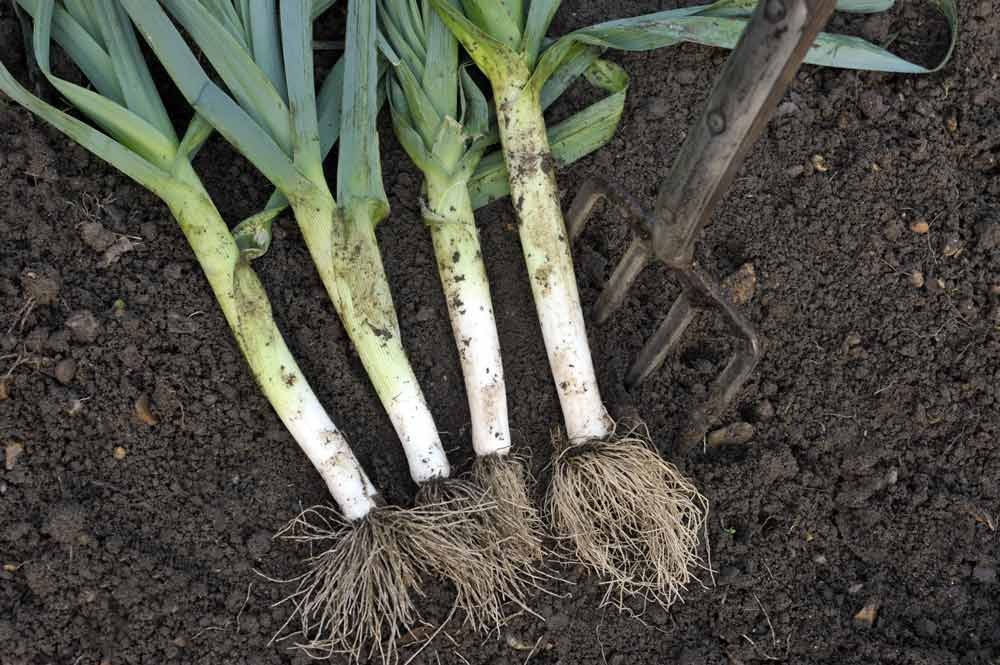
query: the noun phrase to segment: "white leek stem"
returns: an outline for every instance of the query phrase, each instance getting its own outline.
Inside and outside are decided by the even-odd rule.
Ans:
[[[317,191],[293,204],[297,220],[308,248],[326,289],[381,401],[391,420],[406,454],[411,476],[417,484],[450,476],[450,467],[433,419],[403,347],[398,323],[369,211],[363,205],[352,211],[337,210],[330,194]]]
[[[453,332],[458,348],[470,411],[473,445],[477,455],[506,454],[511,448],[506,393],[499,340],[487,276],[467,184],[464,180],[438,183],[432,178],[427,179],[428,208],[424,212],[424,218],[430,229]]]
[[[508,169],[512,201],[519,219],[519,233],[549,361],[562,407],[568,437],[571,441],[606,438],[612,431],[612,425],[601,399],[589,347],[564,220],[562,215],[554,173],[555,164],[550,151],[544,120],[537,95],[527,89],[524,81],[495,82],[494,89],[501,142]]]
[[[350,520],[360,519],[376,506],[377,492],[352,452],[345,438],[328,416],[297,365],[273,319],[270,303],[259,279],[248,263],[241,258],[227,226],[210,200],[199,188],[192,187],[185,196],[172,197],[167,202],[196,255],[258,384],[287,428],[319,472],[345,517]]]

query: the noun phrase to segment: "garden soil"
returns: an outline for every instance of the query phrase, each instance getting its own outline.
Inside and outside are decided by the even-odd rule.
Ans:
[[[592,349],[609,412],[625,424],[641,417],[663,454],[678,461],[712,501],[701,578],[673,608],[601,608],[601,582],[575,566],[553,567],[560,580],[495,634],[476,634],[465,626],[446,585],[430,580],[420,606],[428,624],[401,649],[401,662],[486,665],[825,663],[924,665],[1000,661],[1000,1],[960,0],[962,38],[951,65],[923,78],[803,68],[715,216],[699,249],[701,261],[722,276],[752,263],[757,286],[745,309],[766,340],[766,355],[720,424],[751,423],[750,441],[700,449],[681,459],[673,442],[686,413],[722,368],[733,345],[715,316],[699,320],[667,363],[637,390],[622,385],[626,368],[678,293],[667,270],[649,267],[609,324],[589,327]],[[255,386],[191,253],[163,204],[5,99],[0,102],[0,442],[6,455],[0,477],[0,657],[1,665],[248,664],[307,663],[288,641],[270,642],[291,613],[280,601],[292,588],[270,580],[295,577],[308,551],[271,537],[304,506],[326,501],[324,486]],[[255,263],[273,299],[275,313],[306,373],[389,501],[407,504],[415,493],[394,434],[318,281],[293,222],[282,219],[272,251]],[[468,412],[429,237],[419,218],[419,177],[383,122],[385,180],[394,212],[378,232],[408,351],[453,460],[462,469],[470,462]],[[558,172],[565,207],[586,177],[607,177],[649,203],[723,64],[725,53],[694,45],[654,53],[610,56],[630,73],[632,84],[621,128],[609,147]],[[498,201],[478,213],[502,341],[515,439],[542,482],[561,414],[544,353],[509,201]],[[930,65],[945,52],[947,30],[924,3],[906,1],[884,16],[837,18],[832,28],[867,37]],[[630,237],[617,211],[603,205],[574,249],[584,307],[589,311]],[[269,190],[264,180],[217,140],[196,163],[227,218],[253,214]],[[563,3],[554,31],[677,5],[632,0]],[[6,3],[0,11],[0,54],[26,80],[19,30]],[[553,110],[555,119],[596,98],[583,84]]]

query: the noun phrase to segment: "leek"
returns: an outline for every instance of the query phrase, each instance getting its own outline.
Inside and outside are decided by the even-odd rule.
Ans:
[[[492,501],[492,509],[478,514],[484,546],[494,552],[495,573],[468,591],[476,597],[459,600],[469,610],[472,623],[494,628],[502,622],[502,601],[506,598],[524,604],[524,582],[531,583],[533,564],[542,554],[538,516],[528,495],[522,462],[512,455],[506,391],[498,332],[469,189],[470,180],[490,143],[488,103],[480,90],[459,64],[458,43],[425,1],[417,7],[407,0],[380,0],[379,19],[394,65],[388,94],[395,132],[407,153],[424,174],[422,216],[431,235],[439,273],[462,368],[470,413],[472,443],[477,458],[472,470],[474,482]]]
[[[33,55],[49,83],[104,132],[47,104],[24,89],[0,62],[0,91],[159,197],[168,206],[195,254],[257,382],[283,422],[320,473],[346,518],[361,519],[376,506],[379,495],[352,453],[346,439],[330,419],[298,367],[272,317],[269,299],[253,269],[242,259],[227,226],[192,167],[191,160],[210,135],[212,129],[196,115],[181,139],[176,135],[152,80],[127,17],[113,2],[103,1],[88,5],[58,5],[52,0],[17,0],[33,18]],[[96,90],[87,89],[54,75],[50,67],[51,40],[56,39]]]
[[[298,367],[274,321],[267,295],[255,272],[241,256],[230,231],[192,167],[191,160],[211,134],[211,127],[196,115],[181,139],[176,135],[152,80],[127,17],[115,3],[104,0],[85,6],[77,3],[57,5],[53,0],[17,0],[34,19],[32,40],[35,59],[49,82],[72,104],[104,132],[51,106],[25,90],[0,62],[0,91],[156,195],[168,206],[195,254],[254,377],[278,415],[324,479],[343,515],[349,520],[362,520],[379,504],[379,496],[343,436],[326,413]],[[96,89],[87,89],[54,75],[50,67],[50,44],[55,39]]]
[[[283,533],[299,540],[333,543],[314,560],[312,569],[302,577],[296,602],[319,593],[326,603],[320,625],[330,627],[336,637],[318,645],[325,651],[346,651],[358,655],[366,644],[391,653],[399,633],[419,619],[411,596],[419,592],[420,577],[432,573],[425,552],[441,545],[433,537],[456,524],[453,514],[434,508],[402,510],[386,505],[351,450],[343,433],[331,421],[298,367],[274,321],[266,292],[190,164],[196,153],[212,133],[211,126],[196,114],[182,138],[178,139],[153,84],[127,16],[112,0],[98,0],[88,5],[40,0],[17,0],[34,18],[34,56],[47,79],[68,101],[104,132],[51,106],[26,91],[0,62],[0,91],[161,198],[168,206],[195,254],[254,377],[278,415],[323,478],[340,512],[323,507],[308,509]],[[97,91],[89,90],[54,76],[49,66],[50,38],[58,41]],[[303,618],[303,629],[311,628],[309,618]]]
[[[450,468],[431,415],[404,350],[392,300],[375,237],[375,225],[388,215],[388,202],[382,187],[375,132],[364,130],[376,111],[377,61],[368,23],[374,23],[374,6],[356,2],[350,4],[348,37],[353,40],[346,50],[337,201],[327,185],[323,171],[311,48],[311,18],[306,3],[280,3],[280,39],[287,90],[279,91],[277,81],[271,81],[246,44],[228,34],[207,8],[210,3],[164,0],[163,4],[192,37],[228,87],[232,97],[211,81],[161,8],[153,3],[123,0],[125,7],[190,104],[272,181],[292,208],[321,279],[405,448],[412,478],[419,484],[450,476]]]
[[[601,574],[607,582],[606,602],[614,599],[621,605],[626,594],[636,594],[669,606],[692,578],[691,568],[698,563],[697,542],[708,506],[695,487],[639,437],[618,437],[602,402],[591,356],[555,176],[555,166],[542,112],[543,87],[564,62],[589,48],[651,49],[686,42],[733,47],[742,31],[752,0],[723,0],[710,4],[608,22],[576,31],[548,45],[544,38],[560,0],[429,0],[491,85],[511,196],[519,222],[519,233],[548,357],[562,407],[566,433],[558,437],[545,508],[555,531],[567,541],[573,557]],[[822,34],[806,57],[807,63],[902,72],[929,72],[859,39]],[[891,6],[891,0],[842,0],[841,7],[872,11]],[[954,43],[954,0],[932,0],[951,22]]]
[[[312,13],[308,2],[263,0],[250,4],[247,17],[254,30],[269,30],[275,35],[263,44],[280,45],[280,68],[256,47],[263,42],[250,38],[249,31],[232,30],[213,13],[213,7],[228,6],[231,0],[161,0],[165,8],[187,32],[225,84],[228,92],[211,80],[161,5],[143,0],[119,0],[190,105],[272,182],[281,194],[270,201],[267,216],[289,202],[315,266],[402,443],[413,480],[419,485],[418,507],[411,511],[373,511],[366,517],[364,534],[347,541],[327,528],[325,511],[309,510],[289,527],[288,536],[310,541],[334,538],[330,548],[315,556],[292,598],[304,639],[299,646],[320,657],[339,651],[357,653],[367,641],[376,649],[395,649],[395,640],[418,616],[411,600],[425,571],[440,574],[456,585],[460,602],[479,598],[475,590],[495,575],[491,550],[483,549],[475,516],[489,506],[473,484],[453,477],[432,417],[403,348],[400,331],[375,235],[375,225],[387,216],[390,207],[382,185],[375,120],[378,104],[375,6],[373,0],[351,0],[348,6],[346,43],[341,78],[337,199],[328,188],[323,169],[323,154],[328,145],[319,123],[330,118],[318,107],[312,51]],[[262,251],[249,243],[251,253]]]

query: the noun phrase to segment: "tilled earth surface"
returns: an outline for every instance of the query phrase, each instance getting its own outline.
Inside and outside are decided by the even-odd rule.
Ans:
[[[766,356],[722,423],[752,423],[751,441],[697,453],[683,464],[713,503],[707,533],[713,570],[671,610],[648,609],[639,620],[600,606],[602,586],[573,566],[556,570],[566,580],[532,601],[539,617],[521,614],[497,635],[473,634],[456,614],[412,663],[572,664],[675,663],[706,665],[762,662],[943,664],[1000,662],[1000,164],[1000,2],[962,0],[960,46],[946,71],[924,78],[803,69],[706,233],[701,259],[721,275],[752,263],[758,284],[746,310],[767,341]],[[303,506],[325,500],[322,483],[254,386],[195,261],[164,205],[6,100],[0,100],[0,441],[6,455],[0,483],[0,657],[2,665],[162,663],[305,663],[306,658],[271,640],[288,616],[284,587],[266,579],[294,577],[305,552],[270,537]],[[274,249],[257,263],[282,327],[313,384],[390,500],[407,503],[415,493],[393,432],[312,270],[294,223],[284,220]],[[419,178],[387,131],[382,152],[394,214],[378,230],[408,349],[455,463],[469,463],[468,412],[428,235],[419,220]],[[651,54],[611,55],[633,78],[623,124],[611,146],[559,173],[566,200],[591,174],[609,177],[650,203],[688,125],[694,120],[726,55],[718,50],[687,45]],[[625,391],[623,373],[678,291],[666,271],[650,267],[610,323],[589,333],[608,407],[617,418],[642,417],[668,457],[680,421],[724,364],[730,347],[724,331],[711,317],[692,329],[679,352],[639,390]],[[560,421],[509,204],[501,200],[478,215],[501,329],[516,440],[540,473],[550,454],[549,435]],[[923,3],[906,2],[885,16],[836,20],[834,29],[860,34],[930,64],[944,51],[945,30]],[[226,215],[235,220],[255,211],[268,189],[261,177],[216,141],[197,163]],[[591,307],[630,236],[614,211],[603,208],[574,249],[585,306]],[[556,31],[675,5],[631,0],[623,2],[566,2],[556,19]],[[0,53],[24,80],[18,27],[6,6],[0,12]],[[447,617],[452,596],[432,581],[421,606],[430,623]],[[558,117],[593,97],[582,87],[553,111]]]

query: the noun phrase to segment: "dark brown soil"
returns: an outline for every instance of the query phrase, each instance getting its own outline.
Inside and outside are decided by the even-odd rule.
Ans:
[[[708,532],[714,573],[669,612],[650,609],[642,622],[599,607],[602,588],[575,568],[560,571],[570,580],[534,602],[543,619],[520,615],[499,635],[473,635],[456,616],[412,663],[545,664],[679,663],[705,665],[761,662],[939,664],[1000,662],[1000,172],[1000,1],[962,0],[962,42],[945,72],[923,78],[804,69],[725,201],[703,243],[704,261],[722,275],[752,261],[760,283],[747,311],[766,339],[767,354],[724,422],[751,421],[757,432],[746,445],[690,458],[685,467],[713,502]],[[195,261],[163,204],[6,100],[0,102],[0,375],[10,374],[0,406],[0,442],[13,457],[0,477],[0,664],[305,663],[305,658],[269,641],[288,616],[288,607],[271,607],[287,590],[259,576],[292,577],[303,552],[269,538],[302,506],[324,500],[324,487],[253,384]],[[414,493],[394,435],[310,266],[294,225],[285,221],[274,250],[257,264],[294,352],[389,500],[407,503]],[[387,132],[382,146],[393,213],[379,233],[413,363],[456,463],[469,462],[466,405],[428,235],[418,220],[418,176]],[[611,56],[632,74],[632,90],[621,129],[611,146],[559,174],[568,198],[589,175],[609,176],[649,201],[726,55],[687,45],[651,54]],[[664,270],[649,268],[621,311],[604,327],[591,329],[593,351],[610,411],[619,418],[639,414],[668,455],[681,417],[723,365],[730,346],[713,320],[693,328],[682,349],[640,389],[629,394],[620,383],[628,363],[663,315],[678,287]],[[549,431],[561,424],[508,203],[498,202],[479,214],[502,337],[517,440],[541,470],[549,455]],[[941,26],[913,2],[887,15],[836,24],[931,62],[943,49]],[[264,182],[217,141],[198,163],[226,215],[238,220],[263,202]],[[585,306],[591,306],[629,237],[613,211],[602,210],[575,249]],[[567,1],[556,22],[559,31],[607,18],[650,11],[673,3]],[[0,54],[23,76],[17,27],[6,8],[0,14]],[[429,620],[443,619],[451,600],[448,589],[430,583],[424,607]],[[129,251],[109,262],[108,243]],[[925,235],[909,229],[921,219],[930,226]],[[582,104],[590,93],[578,92],[566,104]],[[867,606],[872,623],[854,617]],[[145,395],[152,413],[135,407]]]

